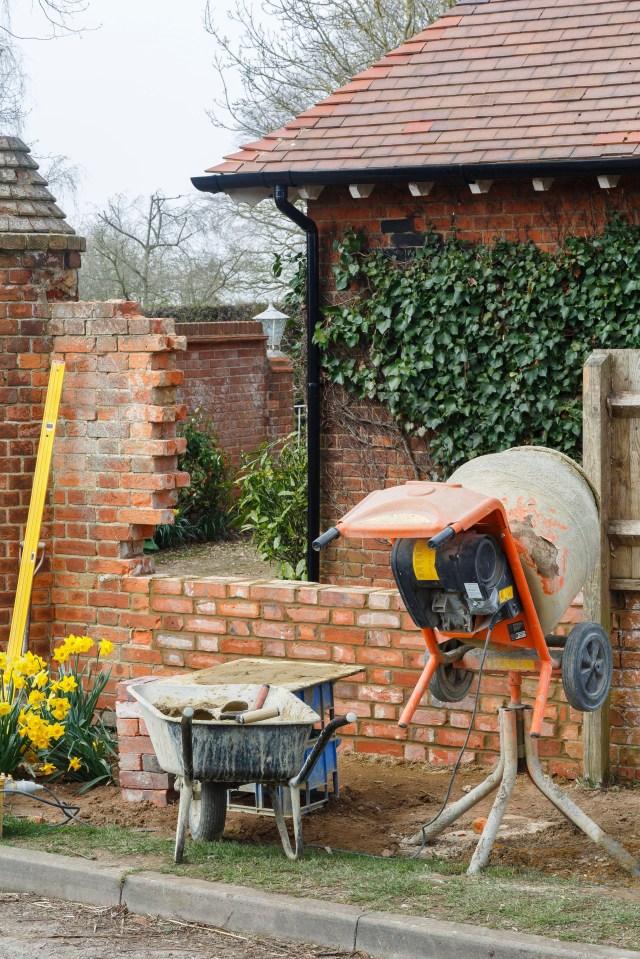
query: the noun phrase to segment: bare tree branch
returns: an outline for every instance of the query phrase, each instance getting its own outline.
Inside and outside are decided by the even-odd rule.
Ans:
[[[39,31],[32,35],[17,33],[12,27],[12,14],[16,6],[15,0],[1,0],[0,7],[0,32],[16,40],[49,40],[81,32],[89,28],[78,25],[73,19],[86,12],[89,6],[89,0],[30,0],[29,11],[37,24],[38,18],[44,27],[44,32]],[[21,0],[21,4],[26,6],[25,0]]]
[[[204,25],[216,42],[214,65],[222,85],[222,96],[209,115],[215,123],[253,137],[261,137],[322,99],[438,17],[452,4],[453,0],[259,0],[237,0],[227,16],[240,40],[231,39],[225,32],[217,5],[207,0]],[[240,82],[242,93],[231,94],[228,79],[234,75]]]
[[[227,197],[167,197],[158,191],[149,197],[132,199],[122,195],[111,198],[104,209],[96,212],[85,226],[88,246],[80,275],[81,295],[86,298],[107,299],[116,295],[139,301],[144,305],[211,305],[224,300],[261,299],[269,294],[274,281],[270,269],[272,259],[270,246],[252,226],[241,230],[237,212]],[[277,289],[281,292],[283,283],[280,279]]]
[[[4,134],[19,135],[25,116],[24,100],[25,94],[25,70],[21,51],[17,41],[28,39],[48,40],[78,32],[83,29],[73,19],[87,10],[89,0],[29,0],[29,12],[35,16],[37,22],[38,16],[44,29],[33,36],[20,35],[12,28],[12,13],[18,8],[17,0],[0,0],[0,128]],[[27,0],[20,0],[22,13],[27,5]]]

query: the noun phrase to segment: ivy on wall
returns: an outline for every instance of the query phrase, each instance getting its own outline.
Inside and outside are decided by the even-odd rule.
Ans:
[[[327,309],[315,335],[321,348],[326,376],[352,393],[384,404],[409,437],[429,433],[433,462],[438,474],[445,474],[471,457],[523,444],[546,445],[580,458],[582,407],[582,367],[589,354],[597,348],[631,348],[640,346],[640,229],[615,216],[597,236],[568,236],[558,253],[543,252],[532,243],[497,242],[492,247],[427,234],[424,245],[400,259],[387,250],[367,248],[364,237],[350,228],[336,241],[337,261],[334,270],[337,291],[343,291],[342,303]]]

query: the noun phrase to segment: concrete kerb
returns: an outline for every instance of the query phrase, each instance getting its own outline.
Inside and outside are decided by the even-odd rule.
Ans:
[[[232,932],[276,937],[327,946],[346,951],[361,951],[377,959],[482,959],[640,959],[640,952],[580,943],[566,943],[537,936],[493,930],[466,924],[376,912],[367,912],[356,907],[318,900],[267,893],[244,887],[151,872],[136,873],[68,857],[0,845],[0,891],[29,893],[104,907],[124,905],[132,912],[201,923]]]
[[[241,886],[190,879],[155,873],[139,873],[126,877],[123,889],[123,901],[131,912],[204,923],[229,931],[290,939],[351,951],[355,948],[357,924],[363,912],[352,907],[325,901],[271,894]]]
[[[116,907],[121,903],[123,875],[122,869],[103,867],[80,859],[2,845],[0,849],[0,891],[22,892],[92,905],[100,905],[104,907]]]

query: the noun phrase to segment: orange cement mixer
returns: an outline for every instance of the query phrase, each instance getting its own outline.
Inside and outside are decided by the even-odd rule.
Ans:
[[[612,675],[612,656],[609,636],[600,624],[580,623],[565,637],[551,632],[585,582],[597,559],[599,546],[598,510],[595,496],[581,468],[566,456],[543,448],[525,447],[477,458],[462,466],[447,483],[414,481],[370,494],[313,543],[318,550],[337,537],[384,538],[392,541],[391,568],[406,608],[423,635],[428,653],[424,669],[398,723],[406,727],[429,686],[436,699],[447,703],[463,700],[469,689],[480,649],[492,669],[503,669],[510,674],[512,702],[519,702],[521,673],[537,672],[538,684],[530,730],[533,737],[540,735],[552,674],[560,675],[569,704],[582,711],[596,711],[608,697]]]

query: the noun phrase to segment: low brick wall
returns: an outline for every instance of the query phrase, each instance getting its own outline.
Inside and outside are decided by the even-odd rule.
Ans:
[[[450,705],[436,702],[429,693],[408,730],[399,729],[397,719],[423,667],[424,646],[395,589],[357,587],[347,588],[275,581],[260,583],[214,577],[198,580],[156,576],[123,578],[123,589],[130,594],[132,609],[125,614],[132,639],[120,647],[120,676],[128,670],[132,677],[168,675],[209,666],[243,656],[300,659],[362,665],[362,673],[335,685],[339,710],[353,710],[358,717],[357,731],[345,730],[342,750],[445,764],[454,763],[466,732],[475,686],[465,701]],[[126,797],[166,801],[167,779],[158,771],[135,704],[127,699],[126,683],[119,684],[118,724],[121,747],[121,780]],[[550,772],[571,777],[581,774],[581,714],[568,707],[559,682],[554,682],[539,750]],[[476,723],[463,762],[494,764],[498,753],[497,709],[508,700],[508,682],[503,674],[484,675]],[[561,628],[566,630],[582,616],[579,604],[569,609]],[[524,682],[524,697],[533,700],[535,681]],[[629,768],[627,779],[640,771]],[[620,690],[622,698],[631,690]]]

